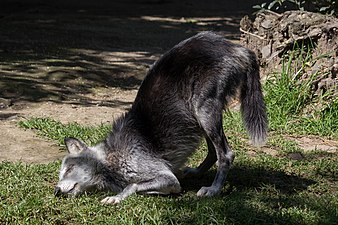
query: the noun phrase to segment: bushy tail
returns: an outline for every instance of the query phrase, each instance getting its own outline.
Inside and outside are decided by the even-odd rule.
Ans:
[[[260,80],[259,70],[259,66],[256,61],[256,57],[253,55],[251,66],[248,70],[247,75],[247,81],[243,85],[241,91],[241,108],[243,120],[246,128],[249,134],[253,144],[257,146],[262,146],[266,142],[268,125],[265,103],[264,102]]]

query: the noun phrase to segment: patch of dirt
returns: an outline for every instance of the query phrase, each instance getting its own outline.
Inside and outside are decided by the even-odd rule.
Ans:
[[[19,161],[31,163],[43,163],[62,158],[65,152],[52,142],[36,136],[35,131],[19,129],[16,124],[20,120],[32,117],[52,117],[64,123],[75,122],[86,125],[97,125],[103,123],[110,123],[118,116],[130,107],[136,95],[137,90],[149,67],[160,55],[180,41],[202,30],[214,30],[235,41],[239,40],[239,22],[243,15],[251,11],[253,2],[249,0],[240,2],[232,0],[225,3],[220,0],[213,0],[206,2],[190,0],[184,1],[173,0],[165,1],[139,1],[129,0],[96,2],[84,0],[39,1],[35,0],[5,0],[1,2],[0,13],[0,160]]]
[[[36,117],[50,117],[60,121],[63,123],[74,122],[88,126],[93,125],[98,125],[102,123],[110,123],[122,113],[128,110],[133,102],[137,92],[137,89],[133,90],[122,90],[115,88],[107,88],[104,93],[102,92],[90,96],[91,101],[83,104],[78,104],[74,102],[67,103],[66,100],[64,103],[60,102],[45,101],[38,103],[21,102],[5,109],[0,112],[0,118],[5,124],[7,119],[15,120]],[[89,98],[86,94],[85,98]],[[107,93],[110,89],[109,95]]]
[[[327,139],[315,136],[289,136],[287,135],[283,138],[296,142],[299,148],[300,148],[306,153],[314,151],[320,151],[328,153],[333,153],[337,154],[338,152],[338,141],[332,140]],[[254,156],[253,157],[257,155],[257,153],[264,153],[272,156],[276,156],[280,155],[278,149],[270,147],[271,146],[262,146],[264,147],[247,150],[247,154],[250,156]],[[304,157],[301,153],[297,152],[293,152],[295,153],[290,153],[286,156],[291,159],[298,160],[304,159]]]
[[[278,150],[275,149],[270,147],[264,146],[263,147],[249,150],[248,149],[247,153],[249,156],[253,156],[254,158],[255,154],[256,156],[258,152],[262,152],[269,155],[274,156],[278,156]]]
[[[304,152],[317,151],[324,151],[332,153],[337,153],[338,151],[338,141],[333,140],[329,140],[318,137],[312,136],[307,136],[305,137],[287,137],[287,138],[296,142],[300,148],[304,150]]]
[[[16,127],[14,123],[6,122],[1,124],[0,135],[1,139],[0,144],[0,161],[21,161],[29,163],[44,163],[53,161],[62,158],[65,154],[57,145],[36,136],[33,132],[24,130]]]

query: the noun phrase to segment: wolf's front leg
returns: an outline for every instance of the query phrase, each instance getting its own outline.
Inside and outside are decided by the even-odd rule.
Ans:
[[[180,184],[179,182],[173,173],[169,172],[165,173],[163,173],[156,177],[152,179],[143,181],[138,183],[133,183],[129,185],[120,193],[115,196],[112,196],[104,198],[101,202],[101,203],[106,204],[117,204],[121,202],[122,200],[135,193],[156,194],[164,194],[179,193],[181,190]]]
[[[200,176],[206,172],[214,165],[217,160],[216,152],[213,144],[210,138],[206,137],[206,140],[208,148],[208,152],[207,156],[203,162],[196,168],[186,168],[183,172],[183,177],[196,177]]]
[[[123,191],[115,196],[112,196],[104,198],[101,202],[101,203],[106,204],[117,204],[121,202],[124,199],[130,195],[137,192],[138,187],[137,189],[138,184],[134,183],[129,185],[123,190]]]

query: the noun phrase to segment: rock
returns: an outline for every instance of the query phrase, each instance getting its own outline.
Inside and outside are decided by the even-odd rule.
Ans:
[[[248,18],[250,17],[246,15],[246,16],[243,17],[240,22],[240,26],[242,30],[247,31],[251,31],[251,30],[253,26],[252,21]]]
[[[320,37],[322,33],[322,30],[319,28],[314,28],[314,29],[310,31],[309,36],[312,37]]]
[[[295,160],[303,160],[304,158],[303,154],[302,154],[299,152],[292,152],[294,153],[290,153],[286,156],[290,159]]]
[[[268,58],[271,54],[271,45],[268,45],[264,46],[261,50],[262,58]]]
[[[4,109],[9,107],[11,104],[11,100],[10,99],[0,98],[0,109]]]
[[[273,24],[274,23],[270,20],[266,20],[262,22],[261,25],[263,28],[268,29],[272,28]]]

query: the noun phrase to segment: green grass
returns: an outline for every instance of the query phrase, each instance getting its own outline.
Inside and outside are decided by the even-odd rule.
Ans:
[[[264,148],[278,152],[275,156],[265,153],[264,149],[255,148],[248,144],[248,140],[241,121],[241,115],[237,112],[225,112],[223,126],[230,143],[236,155],[235,161],[221,195],[213,198],[197,198],[196,193],[201,186],[211,184],[215,174],[215,168],[199,179],[185,180],[181,183],[184,189],[182,195],[168,197],[133,195],[119,205],[109,206],[100,204],[100,200],[115,193],[99,193],[85,194],[76,198],[57,198],[53,196],[53,189],[58,179],[59,161],[44,165],[40,165],[4,162],[0,163],[0,224],[263,224],[272,224],[323,225],[336,224],[338,207],[337,184],[338,159],[337,154],[318,150],[306,152],[301,149],[296,142],[285,138],[285,135],[319,135],[324,137],[338,139],[338,100],[329,102],[309,116],[304,114],[304,108],[314,100],[310,91],[311,78],[307,82],[299,83],[297,78],[299,69],[295,69],[293,56],[284,65],[282,74],[270,76],[264,87],[270,124],[269,141]],[[86,127],[75,123],[63,124],[51,118],[32,118],[20,122],[19,126],[26,129],[34,129],[40,135],[56,142],[62,146],[64,137],[77,137],[92,145],[103,139],[112,126],[103,124],[97,127]],[[200,149],[187,163],[191,166],[196,166],[206,155],[206,144],[202,143]],[[289,155],[296,152],[302,154],[303,158],[299,160],[290,159]],[[311,58],[305,57],[299,63],[301,71]]]
[[[196,197],[197,190],[203,185],[210,185],[216,171],[213,169],[201,179],[182,181],[182,185],[185,190],[181,196],[174,196],[168,197],[133,195],[119,205],[113,206],[100,205],[100,200],[111,193],[95,193],[81,196],[77,198],[57,198],[53,196],[53,189],[58,179],[59,161],[45,165],[30,165],[6,162],[0,163],[0,194],[1,198],[0,207],[0,224],[334,224],[337,219],[337,154],[318,151],[305,153],[293,142],[285,139],[279,134],[272,133],[267,146],[278,150],[278,156],[274,157],[250,146],[245,134],[239,112],[225,113],[224,120],[224,128],[228,134],[230,143],[236,153],[235,163],[229,174],[226,184],[221,195],[217,197],[203,199]],[[45,136],[56,141],[60,144],[65,136],[72,136],[81,138],[88,143],[97,143],[108,131],[110,126],[84,127],[78,124],[64,124],[48,118],[33,118],[19,123],[22,127],[36,129],[40,135]],[[203,159],[206,153],[206,147],[204,142],[200,149],[188,163],[193,166]],[[291,152],[303,152],[304,160],[291,160],[286,156]],[[248,149],[258,152],[254,157],[248,154]]]
[[[331,91],[322,94],[314,93],[313,81],[324,75],[319,72],[313,74],[305,79],[300,77],[306,72],[306,67],[315,63],[320,57],[314,59],[310,57],[310,50],[305,51],[303,48],[293,51],[284,58],[281,73],[272,73],[268,78],[264,86],[265,95],[265,99],[269,116],[269,122],[270,130],[282,133],[293,134],[326,136],[338,140],[338,99],[334,97],[329,98],[328,96],[335,96]]]
[[[105,206],[98,202],[109,193],[98,193],[83,195],[77,198],[57,198],[53,196],[53,188],[56,181],[60,162],[53,163],[46,165],[27,165],[18,163],[14,164],[6,162],[0,164],[1,178],[0,190],[1,200],[0,223],[23,224],[333,224],[336,220],[337,200],[334,178],[337,174],[337,160],[330,155],[323,156],[318,160],[318,153],[313,153],[302,161],[294,161],[283,158],[277,158],[262,154],[254,158],[247,157],[243,154],[238,157],[229,175],[227,183],[221,196],[208,199],[196,198],[195,193],[201,185],[209,183],[213,178],[214,170],[198,181],[187,181],[182,183],[187,191],[180,196],[165,197],[133,195],[120,205],[114,206]]]

